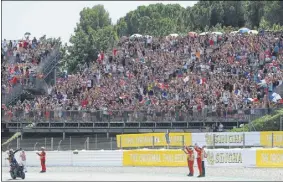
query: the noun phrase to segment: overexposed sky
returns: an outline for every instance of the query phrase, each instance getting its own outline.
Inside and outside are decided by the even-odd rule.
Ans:
[[[1,39],[13,40],[22,39],[25,32],[30,32],[32,37],[40,37],[44,35],[48,37],[61,37],[62,42],[68,42],[71,35],[74,31],[77,22],[79,22],[79,12],[85,7],[92,7],[98,4],[102,4],[109,13],[113,23],[116,23],[118,19],[126,15],[130,11],[135,10],[138,6],[158,3],[169,4],[179,4],[184,7],[192,6],[198,1],[57,1],[2,1],[2,35]]]

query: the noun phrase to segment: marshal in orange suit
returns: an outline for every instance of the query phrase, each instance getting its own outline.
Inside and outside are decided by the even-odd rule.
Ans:
[[[187,154],[187,160],[189,171],[188,177],[189,176],[193,176],[194,174],[194,152],[192,147],[184,147],[183,151]]]
[[[46,172],[46,163],[45,165],[46,159],[46,155],[45,148],[43,147],[41,147],[41,153],[38,153],[36,154],[40,156],[40,160],[42,169],[40,172],[42,173]]]

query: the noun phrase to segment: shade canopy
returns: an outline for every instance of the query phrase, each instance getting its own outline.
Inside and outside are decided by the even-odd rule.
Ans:
[[[203,32],[199,34],[199,36],[203,36],[209,34],[209,32]]]
[[[240,33],[247,33],[251,30],[249,29],[244,27],[238,30]]]
[[[256,30],[252,30],[248,31],[249,34],[253,34],[257,35],[259,32]]]
[[[179,35],[175,33],[171,34],[168,36],[174,37],[178,37]]]
[[[212,34],[217,35],[223,35],[223,33],[219,32],[212,32]]]

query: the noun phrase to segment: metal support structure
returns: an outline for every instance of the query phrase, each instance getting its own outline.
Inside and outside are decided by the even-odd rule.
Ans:
[[[65,132],[63,132],[63,140],[65,140]]]
[[[155,148],[155,138],[156,137],[152,136],[152,145],[153,143],[152,148]]]
[[[122,149],[122,138],[120,134],[120,149]]]
[[[98,149],[98,145],[97,147],[98,144],[97,141],[98,143],[97,135],[96,133],[95,140],[95,149]]]
[[[20,147],[20,139],[21,138],[17,137],[17,149],[21,148]]]
[[[113,147],[112,144],[113,146],[112,141],[113,143],[112,139],[113,140],[111,136],[110,141],[110,149],[113,150]]]
[[[57,151],[60,151],[61,147],[60,146],[62,141],[61,139],[58,143]]]
[[[85,150],[89,150],[89,138],[88,136],[84,144],[85,146]]]
[[[182,145],[184,148],[185,144],[185,138],[183,134],[182,136]]]
[[[34,146],[34,151],[36,151],[36,147],[38,143],[37,141]]]
[[[53,136],[51,139],[51,151],[53,151]]]
[[[72,149],[72,139],[70,135],[70,152]]]
[[[89,150],[89,137],[87,137],[87,150]]]
[[[271,142],[271,147],[274,148],[274,133],[272,133],[271,138],[272,136],[271,140],[272,144]]]

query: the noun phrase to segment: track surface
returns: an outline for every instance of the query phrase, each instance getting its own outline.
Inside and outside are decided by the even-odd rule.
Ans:
[[[181,167],[111,167],[50,167],[47,169],[47,173],[39,173],[39,168],[32,167],[28,168],[28,173],[26,173],[26,179],[22,180],[18,177],[17,180],[12,180],[8,172],[9,171],[9,167],[2,167],[2,181],[149,181],[149,180],[154,181],[263,181],[267,180],[276,181],[283,181],[283,169],[277,168],[253,168],[231,167],[222,168],[210,167],[206,167],[206,177],[202,178],[197,178],[196,176],[198,175],[197,168],[195,168],[195,177],[188,177],[186,175],[188,172],[187,168]]]

